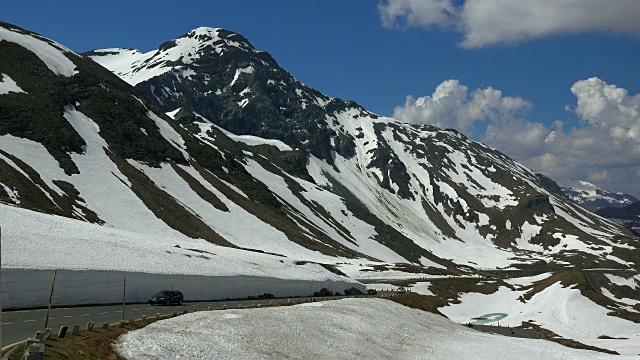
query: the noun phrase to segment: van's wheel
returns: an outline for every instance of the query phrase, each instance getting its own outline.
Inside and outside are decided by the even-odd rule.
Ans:
[[[165,306],[169,306],[170,304],[169,300],[166,300],[165,305]]]
[[[181,306],[182,306],[183,300],[179,300],[179,303],[177,303]]]

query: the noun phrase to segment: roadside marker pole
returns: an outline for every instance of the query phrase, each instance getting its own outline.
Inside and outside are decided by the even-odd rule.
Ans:
[[[124,277],[123,290],[123,298],[122,319],[123,321],[125,318],[125,308],[126,300],[125,302],[126,296],[126,276]]]
[[[54,288],[57,272],[57,270],[54,270],[54,274],[52,284],[48,306],[48,308],[45,322],[44,329],[46,329],[48,325],[49,318],[52,300],[52,297],[54,292]]]

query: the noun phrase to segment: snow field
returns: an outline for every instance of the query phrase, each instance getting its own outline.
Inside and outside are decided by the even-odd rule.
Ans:
[[[402,199],[380,187],[374,169],[366,169],[371,160],[371,154],[368,150],[377,146],[377,137],[372,125],[378,122],[396,122],[388,117],[375,119],[364,117],[354,118],[355,109],[351,109],[336,115],[338,123],[355,136],[360,132],[356,128],[362,128],[363,138],[355,138],[356,146],[361,149],[352,159],[346,159],[335,153],[335,165],[340,171],[336,171],[329,164],[310,155],[307,168],[310,174],[318,184],[330,184],[326,177],[330,176],[336,179],[363,202],[371,212],[422,247],[431,251],[436,255],[463,264],[484,267],[505,267],[520,261],[513,258],[513,253],[496,247],[491,241],[481,236],[476,228],[476,224],[468,223],[463,219],[459,219],[465,226],[460,226],[453,218],[445,217],[445,219],[464,243],[456,242],[456,246],[451,246],[451,240],[446,238],[436,226],[430,222],[422,206],[421,197],[426,196],[428,202],[433,203],[432,192],[429,182],[424,182],[425,192],[414,190],[415,201]],[[407,168],[407,172],[413,176],[410,185],[411,189],[420,189],[415,179],[429,179],[429,173],[419,164],[427,160],[418,158],[406,151],[404,144],[394,140],[391,130],[386,130],[383,134],[386,140]],[[495,194],[505,197],[512,196],[496,189]],[[429,137],[431,133],[420,132],[420,136]],[[473,259],[468,258],[470,253],[476,254]],[[441,206],[436,211],[444,212]],[[469,165],[475,170],[474,164]]]
[[[460,298],[461,304],[454,304],[438,309],[445,315],[453,321],[463,323],[469,322],[475,317],[491,313],[506,313],[507,317],[499,321],[502,326],[518,326],[525,321],[531,321],[565,338],[572,339],[585,344],[617,351],[624,355],[637,355],[640,351],[640,325],[617,317],[606,315],[609,311],[582,295],[579,290],[571,287],[564,287],[558,282],[538,293],[525,303],[520,301],[519,297],[525,294],[527,290],[519,290],[513,291],[505,287],[500,287],[498,291],[492,294],[469,293],[463,294]],[[525,284],[540,280],[543,274],[536,277],[512,279],[514,283]],[[603,335],[622,339],[597,339]]]
[[[427,282],[419,282],[414,284],[413,284],[411,288],[411,291],[422,295],[435,295],[429,288],[431,283]]]
[[[127,179],[105,153],[106,143],[100,136],[98,125],[83,114],[71,107],[67,107],[63,115],[85,141],[87,145],[83,154],[72,153],[71,157],[80,170],[80,174],[66,175],[57,162],[42,145],[33,141],[8,135],[0,136],[0,145],[2,149],[14,155],[38,172],[46,185],[60,195],[65,193],[53,183],[53,180],[63,180],[72,184],[79,192],[88,208],[96,212],[98,216],[110,226],[127,231],[142,233],[163,238],[187,239],[187,237],[171,228],[155,216],[131,190]],[[3,159],[13,166],[17,168],[9,159]],[[43,193],[48,194],[44,189]]]
[[[344,203],[343,199],[328,191],[323,190],[312,184],[300,179],[290,178],[306,190],[301,193],[303,197],[318,204],[328,211],[332,218],[340,222],[349,232],[351,239],[347,240],[346,236],[331,224],[330,219],[323,218],[321,214],[315,212],[301,201],[289,188],[284,178],[266,170],[258,163],[252,159],[248,159],[244,168],[255,178],[264,183],[270,190],[293,208],[301,213],[306,220],[338,242],[345,246],[385,261],[406,261],[400,256],[371,238],[376,234],[375,229],[370,225],[353,216]],[[356,244],[352,243],[355,239]]]
[[[440,316],[407,307],[382,299],[344,299],[335,301],[283,307],[203,312],[194,313],[154,323],[142,329],[126,333],[118,339],[115,346],[117,353],[128,359],[226,359],[230,358],[253,359],[277,358],[282,359],[307,359],[311,358],[328,359],[452,359],[475,358],[509,359],[525,357],[535,359],[559,358],[568,359],[606,359],[606,354],[568,348],[555,343],[541,340],[512,338],[480,332],[458,325]]]
[[[251,146],[261,145],[265,144],[277,147],[281,151],[291,151],[293,150],[290,146],[279,140],[269,139],[265,139],[257,136],[249,135],[237,135],[230,132],[212,123],[208,123],[213,127],[217,127],[216,128],[221,131],[227,136],[233,140],[237,142],[241,142]],[[201,135],[207,132],[204,130]]]
[[[54,74],[70,77],[77,73],[76,66],[70,59],[65,56],[64,52],[70,53],[70,51],[61,45],[49,40],[52,43],[39,39],[34,36],[24,34],[15,29],[10,30],[0,26],[0,41],[4,40],[15,43],[23,47],[37,55]]]
[[[640,275],[637,275],[633,277],[629,278],[627,278],[611,274],[604,274],[612,283],[617,285],[620,286],[626,286],[630,287],[634,289],[638,288],[640,283]]]
[[[64,192],[56,186],[51,180],[58,179],[62,176],[66,176],[56,160],[50,155],[44,146],[39,143],[26,139],[15,137],[9,134],[0,136],[0,148],[20,159],[39,173],[42,179],[47,185],[51,189],[60,195]],[[26,178],[30,179],[29,175],[10,159],[0,154],[0,158]],[[53,200],[49,193],[37,185],[48,198]]]
[[[2,267],[17,269],[52,269],[145,272],[160,274],[175,274],[221,276],[237,276],[242,275],[268,277],[287,279],[316,280],[328,279],[341,280],[345,278],[330,273],[320,266],[315,264],[295,265],[295,260],[272,255],[218,246],[205,241],[187,238],[166,238],[129,232],[72,219],[39,213],[6,205],[0,205],[0,218],[2,229]]]
[[[96,212],[99,217],[108,225],[119,229],[163,238],[186,239],[186,236],[173,229],[157,218],[135,194],[130,188],[130,183],[126,177],[111,160],[105,152],[108,146],[104,139],[100,136],[98,125],[82,113],[69,107],[65,111],[64,116],[85,141],[87,145],[84,154],[70,154],[81,173],[67,177],[60,168],[53,174],[45,169],[34,168],[44,177],[56,178],[72,183],[89,208]]]
[[[214,124],[201,115],[194,112],[193,114],[203,120],[205,123],[198,123],[201,131],[197,136],[209,143],[209,136],[206,131],[216,128],[222,132],[231,139],[237,142],[241,142],[251,146],[261,145],[265,144],[277,147],[281,151],[290,151],[294,150],[290,146],[279,140],[269,139],[265,139],[257,136],[249,135],[237,135],[228,131],[221,127]],[[180,109],[179,108],[171,112],[165,113],[172,118],[175,118],[175,116]]]
[[[219,210],[203,199],[191,189],[189,185],[169,164],[163,163],[160,168],[153,168],[137,162],[130,160],[131,164],[145,173],[157,186],[180,202],[187,209],[198,216],[203,221],[229,242],[241,247],[261,250],[284,255],[291,257],[322,262],[332,262],[336,259],[305,248],[289,240],[284,233],[267,224],[228,199],[218,190],[209,183],[191,166],[178,166],[193,177],[209,191],[218,197],[228,208],[228,212]]]
[[[176,132],[165,120],[161,118],[151,111],[147,111],[147,117],[154,121],[160,132],[163,137],[174,147],[180,151],[185,159],[189,160],[190,157],[186,150],[185,142],[181,135]]]

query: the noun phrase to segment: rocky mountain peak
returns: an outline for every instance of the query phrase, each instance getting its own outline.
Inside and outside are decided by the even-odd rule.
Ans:
[[[261,51],[255,49],[246,38],[236,33],[221,28],[203,27],[199,27],[173,40],[168,41],[160,45],[158,52],[165,52],[175,48],[174,52],[177,51],[184,55],[195,54],[205,55],[205,54],[221,56],[225,51],[236,50],[252,53],[261,53]]]
[[[204,74],[208,73],[208,66],[213,62],[217,67],[222,63],[236,62],[250,64],[259,63],[265,66],[278,66],[271,56],[254,48],[247,39],[240,35],[222,28],[200,27],[190,31],[179,37],[162,43],[157,50],[152,50],[145,53],[136,49],[120,48],[96,49],[83,54],[112,71],[133,86],[167,73],[180,77],[190,77],[199,73]]]

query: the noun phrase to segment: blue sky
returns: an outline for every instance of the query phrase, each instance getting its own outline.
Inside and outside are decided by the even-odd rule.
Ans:
[[[627,91],[633,108],[635,94],[640,93],[640,26],[636,25],[640,10],[631,0],[613,0],[605,3],[618,5],[619,11],[605,11],[593,0],[559,0],[567,6],[547,11],[567,14],[565,19],[518,17],[544,7],[549,2],[538,0],[524,2],[475,0],[476,7],[488,2],[486,11],[472,11],[469,0],[454,0],[314,1],[279,0],[263,1],[123,1],[95,2],[67,1],[9,1],[4,3],[1,20],[40,33],[79,52],[106,47],[129,47],[147,51],[198,26],[222,27],[243,34],[256,48],[270,52],[283,68],[308,85],[330,96],[354,100],[371,111],[410,122],[431,122],[441,126],[460,127],[474,139],[485,141],[537,170],[550,174],[554,179],[578,177],[618,190],[640,194],[640,144],[638,154],[612,170],[605,166],[605,158],[594,164],[578,162],[588,160],[572,158],[581,169],[561,172],[558,163],[540,158],[556,151],[556,158],[569,149],[548,149],[540,139],[547,139],[550,132],[558,129],[556,120],[563,121],[561,139],[575,142],[579,133],[571,133],[571,128],[602,127],[603,120],[590,118],[586,106],[578,107],[578,97],[570,90],[577,82],[596,77],[603,83],[594,83],[583,92],[591,94],[594,87],[614,86]],[[413,101],[425,96],[432,100],[437,87],[447,80],[458,80],[458,87],[467,87],[466,97],[457,99],[470,106],[462,109],[437,103],[440,120],[434,121]],[[474,107],[473,93],[490,88],[501,91],[497,99],[521,99],[519,107],[504,109],[489,105],[488,112],[476,119],[459,113]],[[516,120],[526,129],[537,129],[539,134],[527,144],[501,144],[498,136],[489,136],[486,128],[506,128]],[[627,129],[633,133],[633,119],[625,118]],[[626,140],[617,150],[633,147]]]

